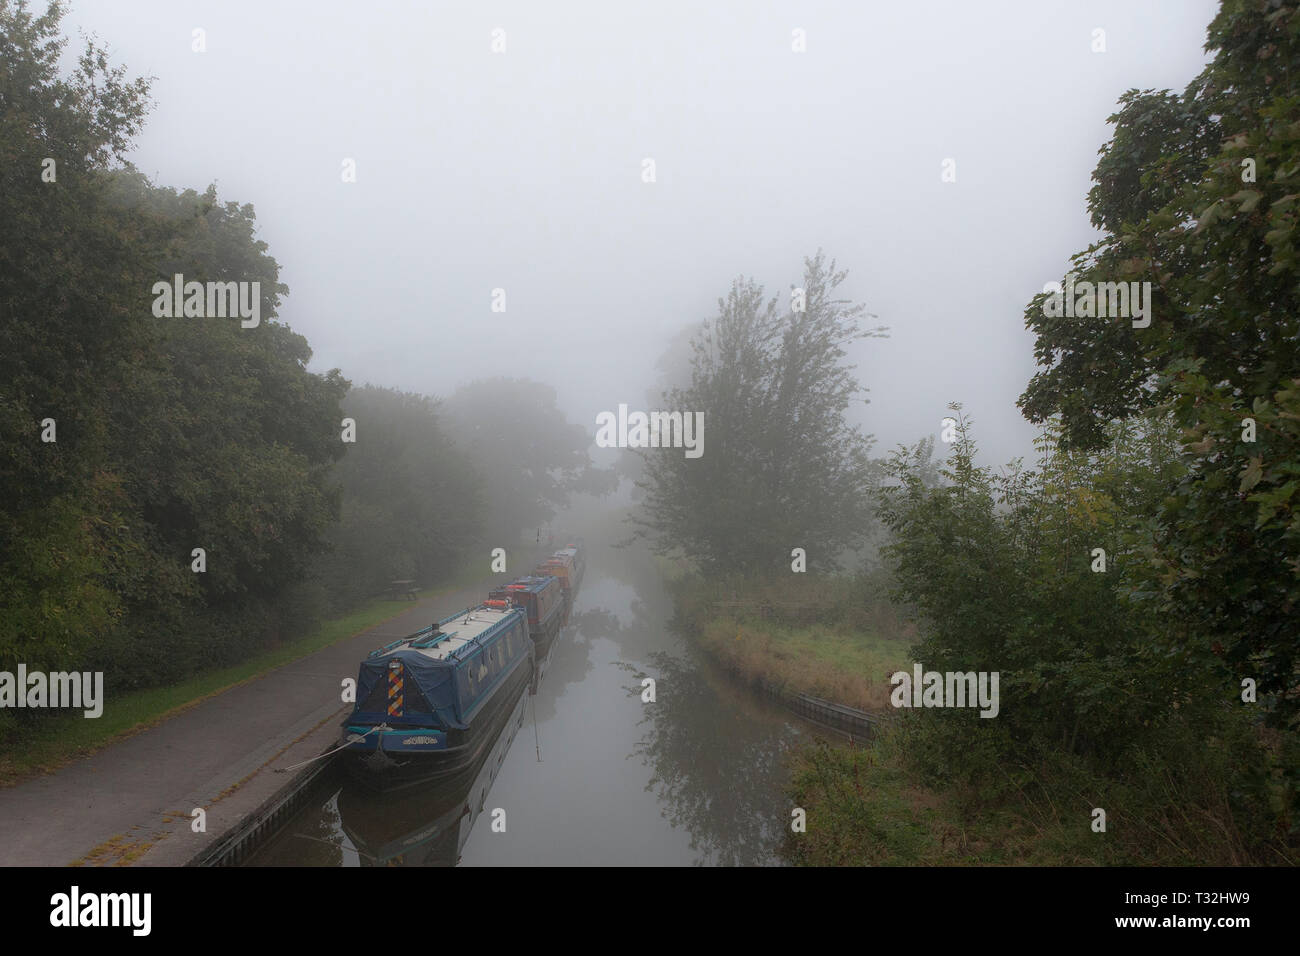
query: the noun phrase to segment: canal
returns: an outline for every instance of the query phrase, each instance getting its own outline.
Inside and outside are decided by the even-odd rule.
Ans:
[[[535,695],[523,694],[509,722],[474,778],[393,795],[372,794],[331,771],[316,784],[296,816],[246,861],[248,865],[354,866],[359,865],[779,865],[778,848],[791,819],[785,756],[813,732],[811,726],[724,676],[670,629],[671,601],[647,553],[588,540],[588,568],[570,622],[557,639]],[[654,678],[655,702],[643,702],[643,678]]]

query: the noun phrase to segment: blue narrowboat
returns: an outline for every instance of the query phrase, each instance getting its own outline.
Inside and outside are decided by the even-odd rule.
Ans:
[[[458,772],[473,762],[498,734],[517,699],[532,678],[534,650],[524,609],[485,605],[469,608],[373,652],[360,664],[354,709],[343,724],[342,745],[349,770],[365,784],[382,789],[393,789]]]

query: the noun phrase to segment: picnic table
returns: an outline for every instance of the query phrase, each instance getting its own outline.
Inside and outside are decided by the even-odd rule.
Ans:
[[[401,598],[416,601],[417,597],[414,580],[396,580],[389,583],[389,593],[394,599]]]

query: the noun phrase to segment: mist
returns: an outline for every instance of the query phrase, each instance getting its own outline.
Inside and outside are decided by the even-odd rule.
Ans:
[[[262,905],[334,935],[345,914],[314,915],[337,879],[256,877],[280,867],[509,866],[926,867],[923,880],[878,879],[867,900],[903,930],[1102,926],[1249,926],[1258,909],[1240,870],[1300,863],[1300,677],[1295,636],[1300,564],[1300,0],[871,3],[320,3],[0,0],[0,833],[0,866],[238,867],[239,933]],[[172,875],[133,882],[162,935],[193,914],[193,893]],[[1224,868],[1200,914],[1156,924],[1143,907],[1191,905],[1191,866]],[[26,879],[14,916],[61,925],[50,901],[79,888]],[[930,873],[986,867],[956,894]]]
[[[132,158],[156,183],[182,188],[216,183],[220,199],[251,203],[289,291],[279,317],[311,342],[315,371],[339,366],[350,379],[443,397],[473,379],[503,374],[552,383],[567,415],[595,434],[595,417],[625,401],[638,408],[655,382],[653,363],[678,329],[712,316],[736,275],[754,277],[772,294],[785,294],[819,247],[851,273],[842,290],[890,329],[889,338],[858,343],[851,355],[870,400],[852,416],[886,448],[936,433],[949,401],[962,401],[979,428],[981,459],[994,464],[1029,452],[1034,430],[1014,404],[1035,369],[1024,306],[1046,283],[1062,278],[1070,254],[1097,237],[1084,209],[1095,153],[1109,136],[1105,120],[1127,88],[1182,89],[1206,62],[1200,51],[1214,2],[929,4],[923,16],[907,5],[668,3],[633,9],[575,2],[556,10],[532,4],[314,4],[309,12],[259,3],[87,2],[72,8],[67,24],[98,35],[134,74],[152,75],[155,104]],[[493,289],[505,289],[505,312],[492,312]],[[195,28],[204,30],[206,52],[193,52]],[[804,30],[805,53],[793,52],[794,30]],[[655,182],[642,181],[646,158],[655,161]],[[1097,28],[1104,30],[1105,52],[1092,52]],[[347,159],[355,161],[355,182],[342,181]],[[956,181],[941,178],[950,158]]]

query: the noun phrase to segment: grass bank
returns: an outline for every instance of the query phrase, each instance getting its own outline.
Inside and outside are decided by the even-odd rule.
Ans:
[[[1017,802],[968,814],[947,794],[920,786],[899,750],[899,732],[889,727],[867,747],[856,748],[819,741],[795,756],[791,788],[792,798],[806,813],[806,832],[788,834],[782,851],[786,859],[797,865],[830,866],[953,865],[1083,865],[1103,863],[1103,842],[1089,833],[1086,814],[1073,826],[1066,826],[1060,817],[1038,813],[1033,803]]]
[[[672,581],[678,621],[710,656],[744,682],[781,694],[808,694],[859,709],[879,712],[889,707],[889,674],[910,667],[908,648],[915,634],[883,596],[876,582],[862,578],[828,578],[799,580],[800,574],[764,580],[738,579],[715,583],[688,576]]]
[[[1006,766],[1007,786],[996,790],[933,780],[910,726],[925,719],[914,713],[883,730],[869,745],[858,748],[818,741],[794,756],[790,792],[794,804],[806,811],[806,832],[786,834],[782,855],[796,865],[833,866],[948,865],[1107,866],[1188,866],[1295,865],[1300,861],[1282,833],[1263,841],[1257,835],[1269,833],[1267,823],[1232,812],[1225,769],[1232,751],[1206,752],[1158,772],[1155,758],[1145,772],[1106,776],[1065,755],[1051,755],[1032,766]],[[1097,808],[1105,811],[1105,831],[1098,830]]]
[[[782,693],[804,693],[863,710],[879,713],[889,707],[888,675],[907,666],[907,641],[871,634],[847,633],[831,625],[812,624],[804,626],[748,621],[728,616],[709,620],[698,633],[699,644],[720,664],[746,681]]]

